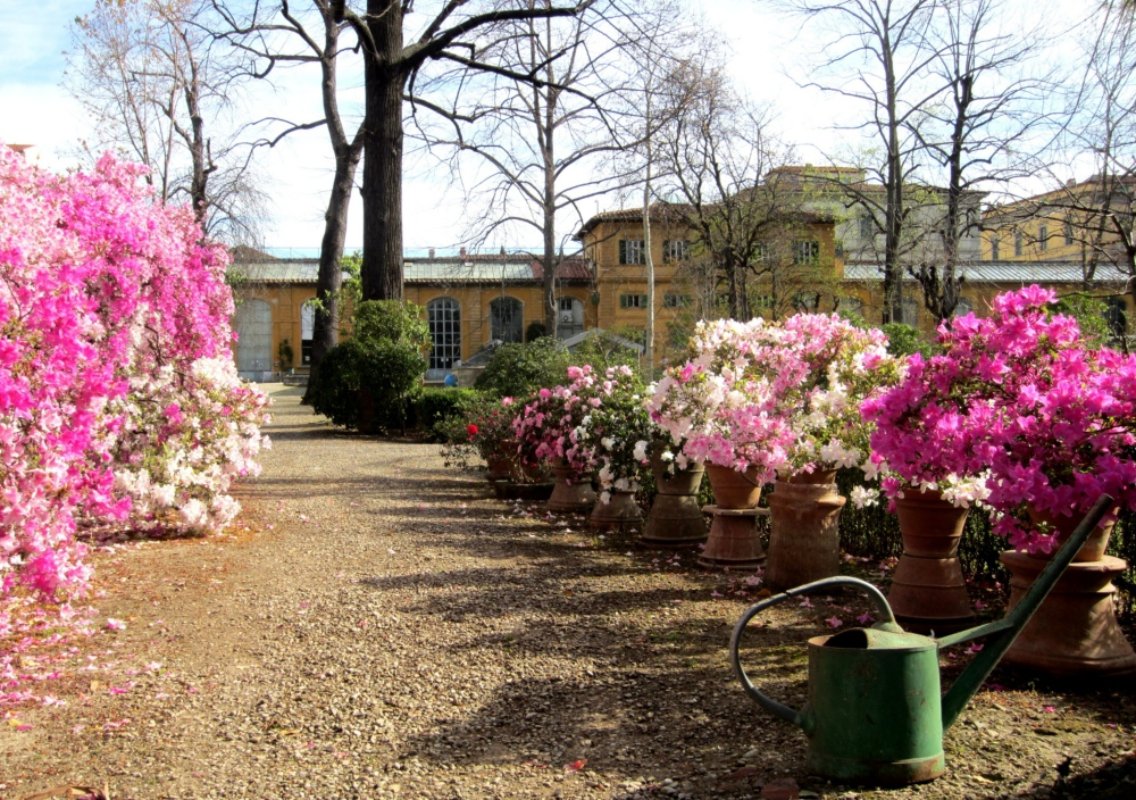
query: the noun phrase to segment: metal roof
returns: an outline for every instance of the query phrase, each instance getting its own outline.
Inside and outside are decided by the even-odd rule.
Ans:
[[[279,284],[314,284],[318,276],[318,261],[314,259],[298,259],[292,260],[280,259],[280,260],[234,263],[229,266],[228,273],[243,280],[254,283]]]
[[[443,284],[463,284],[540,283],[543,272],[540,262],[527,255],[513,255],[494,256],[476,255],[427,259],[408,259],[404,261],[404,282],[408,284],[430,285]],[[228,270],[230,275],[252,283],[275,284],[315,284],[318,276],[318,259],[271,259],[232,263]],[[558,265],[557,272],[559,280],[573,282],[589,282],[592,276],[587,262],[577,256],[568,256]]]
[[[1077,262],[979,262],[959,265],[959,273],[968,283],[1005,283],[1009,284],[1048,283],[1080,283],[1083,279],[1081,264]],[[883,275],[883,265],[874,263],[847,263],[844,269],[844,277],[848,280],[880,281]],[[1100,264],[1097,268],[1094,281],[1107,284],[1128,282],[1129,276],[1114,265]]]
[[[519,282],[532,283],[535,278],[531,260],[527,258],[523,260],[506,259],[490,260],[482,258],[475,259],[447,258],[446,259],[405,261],[404,266],[404,282],[428,284],[443,283],[515,283]]]

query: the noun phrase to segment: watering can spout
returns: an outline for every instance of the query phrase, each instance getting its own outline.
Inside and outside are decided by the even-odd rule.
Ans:
[[[942,723],[944,731],[953,723],[1028,622],[1101,520],[1116,503],[1109,495],[1102,495],[1051,559],[1019,602],[1003,619],[938,639],[940,649],[981,637],[989,637],[981,650],[945,693],[942,704]]]

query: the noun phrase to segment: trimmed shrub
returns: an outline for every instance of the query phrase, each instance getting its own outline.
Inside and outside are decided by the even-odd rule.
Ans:
[[[497,349],[476,381],[475,387],[499,397],[511,396],[522,397],[541,387],[555,386],[564,382],[569,359],[568,351],[558,342],[548,337],[543,337],[528,343],[505,343]]]
[[[325,356],[309,390],[313,410],[326,416],[335,424],[369,433],[396,428],[404,429],[408,421],[408,401],[421,391],[421,377],[428,364],[423,354],[429,341],[428,327],[421,317],[421,309],[414,304],[395,301],[366,301],[359,304],[353,318],[354,337],[330,350]]]

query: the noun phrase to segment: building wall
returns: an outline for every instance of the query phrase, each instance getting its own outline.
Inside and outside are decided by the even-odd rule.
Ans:
[[[954,314],[960,315],[973,311],[980,316],[985,316],[991,307],[994,297],[1001,293],[1020,289],[1028,284],[1004,282],[971,282],[963,283],[960,296],[960,305]],[[849,281],[843,283],[848,297],[854,299],[858,306],[857,310],[869,325],[880,325],[883,309],[882,282],[874,281]],[[921,289],[912,282],[904,282],[904,300],[914,312],[914,326],[929,339],[934,338],[938,322],[924,307]],[[1119,287],[1102,288],[1101,293],[1113,302],[1122,302],[1126,320],[1133,321],[1136,311],[1131,295],[1127,293],[1119,294]],[[1078,293],[1082,290],[1080,284],[1067,282],[1047,282],[1044,287],[1054,290],[1059,297]]]
[[[597,290],[596,325],[602,329],[618,333],[644,331],[647,319],[647,308],[642,304],[647,292],[646,264],[620,264],[620,242],[643,240],[643,226],[636,216],[629,214],[591,223],[583,237],[584,254],[594,263]],[[655,267],[655,354],[657,363],[677,356],[680,347],[669,347],[668,332],[673,323],[692,324],[717,298],[701,298],[702,292],[718,293],[712,285],[699,287],[696,276],[705,260],[694,244],[695,236],[689,229],[678,225],[652,224],[652,251]],[[788,260],[782,266],[781,296],[787,298],[802,290],[818,294],[818,307],[822,310],[835,308],[844,262],[836,253],[836,241],[833,223],[809,221],[770,231],[770,243],[780,241],[783,259],[795,239],[817,241],[819,252],[816,267],[793,267]],[[677,261],[663,258],[666,241],[683,241],[689,242],[689,259]],[[772,292],[767,279],[750,278],[751,295]],[[793,312],[786,299],[782,308],[765,307],[754,309],[756,313],[775,316]]]
[[[424,308],[432,301],[439,298],[450,298],[457,301],[460,313],[461,358],[464,362],[488,345],[492,339],[492,330],[490,305],[493,300],[502,297],[516,298],[522,305],[522,336],[531,323],[544,323],[544,316],[541,286],[534,284],[481,284],[440,286],[409,284],[404,285],[404,298]],[[570,285],[561,287],[560,296],[575,298],[583,304],[585,315],[585,327],[595,327],[594,316],[589,321],[589,311],[592,307],[589,287]]]
[[[1096,255],[1098,262],[1123,264],[1123,249],[1111,219],[1105,219],[1097,209],[1104,208],[1105,192],[1091,179],[1080,183],[1073,183],[1056,190],[990,209],[983,217],[982,259],[990,261],[1061,261],[1084,262]],[[1131,214],[1133,201],[1126,185],[1120,185],[1111,197],[1111,211],[1123,217]]]
[[[289,366],[280,362],[280,343],[286,339],[291,347],[294,355],[291,369],[300,372],[306,372],[306,368],[301,363],[301,322],[302,306],[315,297],[315,285],[292,284],[253,286],[242,286],[233,291],[236,304],[252,300],[261,300],[268,303],[271,310],[271,348],[269,354],[271,365],[268,371],[277,376],[289,372]]]

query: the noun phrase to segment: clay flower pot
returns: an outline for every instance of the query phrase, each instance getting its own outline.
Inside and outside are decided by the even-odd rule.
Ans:
[[[773,589],[786,589],[840,573],[839,515],[847,500],[839,494],[835,481],[835,470],[810,473],[776,480],[769,501],[771,524],[769,552],[765,572],[766,583]]]
[[[908,629],[925,633],[932,631],[939,633],[951,632],[968,626],[973,620],[972,605],[966,588],[958,553],[958,548],[969,512],[969,508],[956,506],[943,498],[940,491],[907,489],[894,501],[903,545],[903,552],[897,565],[888,594],[888,599],[898,620]]]

